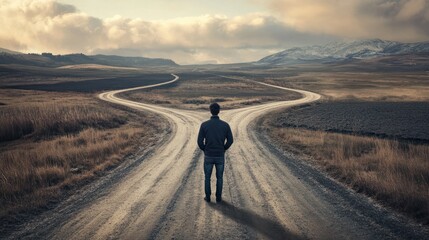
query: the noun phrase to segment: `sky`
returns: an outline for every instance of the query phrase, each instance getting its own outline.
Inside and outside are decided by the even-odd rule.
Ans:
[[[288,48],[310,45],[322,44],[333,41],[380,38],[386,40],[409,42],[429,41],[429,0],[233,0],[50,0],[0,0],[0,47],[16,51],[37,53],[50,52],[57,54],[79,53],[90,54],[109,54],[171,59],[180,64],[229,63],[255,61],[266,56]]]

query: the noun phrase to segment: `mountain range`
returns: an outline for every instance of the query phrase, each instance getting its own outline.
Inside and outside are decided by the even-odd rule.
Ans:
[[[126,57],[111,55],[90,55],[78,54],[56,55],[50,53],[34,54],[25,54],[8,50],[6,49],[0,48],[0,64],[14,64],[49,67],[57,67],[80,64],[95,64],[112,66],[123,67],[134,67],[157,66],[178,66],[175,62],[169,59],[137,57]]]
[[[263,58],[257,62],[257,64],[276,65],[281,65],[299,63],[320,62],[324,63],[340,61],[351,59],[368,59],[377,57],[410,54],[414,54],[429,53],[429,42],[409,43],[403,43],[391,41],[386,41],[378,39],[371,39],[369,40],[360,40],[348,42],[335,42],[324,45],[317,45],[305,47],[297,47],[289,49],[283,51]]]
[[[365,60],[374,58],[383,57],[418,54],[421,56],[429,57],[429,42],[409,43],[405,43],[375,39],[368,40],[360,40],[344,42],[334,42],[323,45],[319,45],[291,48],[265,57],[254,63],[258,65],[280,65],[310,63],[327,63],[340,62],[346,60]],[[127,57],[111,55],[90,55],[78,54],[54,55],[50,53],[36,54],[25,54],[1,48],[0,49],[0,64],[14,64],[49,67],[58,67],[70,65],[85,64],[95,64],[122,67],[168,66],[178,66],[175,62],[169,59],[137,57]]]

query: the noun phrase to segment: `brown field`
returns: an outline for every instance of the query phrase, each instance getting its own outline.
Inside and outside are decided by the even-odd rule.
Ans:
[[[64,92],[63,93],[0,89],[0,215],[0,219],[18,212],[44,206],[47,202],[60,197],[63,192],[91,179],[120,163],[130,153],[136,152],[139,142],[145,142],[145,146],[155,144],[159,138],[158,131],[167,129],[166,122],[150,114],[125,111],[98,100],[91,94]],[[210,102],[219,102],[224,110],[275,101],[298,99],[300,95],[266,87],[255,83],[237,80],[237,78],[261,81],[277,85],[313,91],[324,95],[326,101],[348,100],[400,102],[405,101],[429,101],[428,72],[368,72],[327,70],[326,65],[318,68],[300,66],[281,69],[243,70],[206,69],[216,74],[179,72],[180,79],[177,83],[163,87],[124,93],[125,97],[136,101],[183,109],[206,110]],[[265,117],[264,129],[272,139],[284,149],[300,155],[358,191],[373,197],[386,205],[403,212],[425,223],[429,223],[429,146],[375,138],[301,129],[282,128],[266,119],[277,119],[271,114]],[[69,82],[72,75],[74,82],[101,78],[100,72],[77,69],[61,69],[71,76],[61,74],[58,69],[45,71],[42,76],[20,78],[20,72],[15,72],[11,75],[0,76],[0,82],[5,85],[15,84],[17,79],[19,84]],[[121,80],[128,72],[110,70],[102,73],[103,78],[111,75]],[[36,68],[26,71],[29,76],[40,69]],[[215,75],[230,75],[234,80]]]
[[[367,72],[325,72],[313,71],[307,72],[301,71],[293,76],[277,76],[277,74],[272,77],[265,77],[260,80],[270,83],[299,89],[303,89],[317,92],[330,100],[353,100],[376,101],[429,101],[429,74],[426,72],[397,72],[393,73]]]
[[[44,206],[49,202],[60,197],[65,191],[99,175],[117,165],[129,154],[144,151],[159,140],[159,132],[166,129],[165,122],[152,115],[126,111],[111,106],[104,102],[97,100],[93,95],[73,93],[54,93],[18,90],[0,90],[0,207],[0,219],[5,219],[19,212],[32,210]],[[140,142],[145,142],[143,149],[139,149]]]
[[[429,224],[429,146],[413,144],[378,138],[308,130],[300,128],[285,128],[276,126],[272,121],[271,115],[263,119],[263,126],[260,130],[265,132],[279,147],[289,152],[302,156],[313,165],[318,166],[335,178],[343,182],[356,190],[376,199],[382,203],[412,217],[425,224]]]
[[[125,93],[125,97],[139,102],[143,102],[175,108],[201,110],[207,110],[209,104],[213,102],[217,102],[221,105],[222,109],[228,109],[237,108],[269,102],[295,99],[300,98],[300,94],[274,89],[254,83],[220,77],[207,74],[179,74],[181,78],[176,84],[170,87],[148,89]]]
[[[264,117],[264,127],[260,129],[266,133],[280,148],[302,157],[352,188],[377,200],[385,206],[392,208],[409,216],[425,224],[429,224],[429,146],[425,144],[417,144],[403,140],[385,139],[355,134],[334,133],[303,128],[293,128],[281,126],[279,122],[274,122],[285,113],[277,112]],[[270,75],[254,78],[257,80],[283,86],[314,91],[324,96],[323,103],[329,109],[329,103],[352,101],[363,103],[368,102],[380,103],[385,102],[392,104],[399,102],[429,102],[429,76],[427,71],[418,71],[412,72],[404,70],[392,71],[353,71],[333,68],[329,70],[325,67],[306,66],[294,68],[272,70]],[[354,121],[361,122],[369,118],[376,119],[380,116],[365,116],[365,111],[361,113],[362,121],[358,117]],[[401,115],[403,109],[397,108],[397,114]],[[428,119],[414,119],[414,121],[425,121]],[[336,119],[335,115],[331,115],[331,119]],[[336,126],[335,121],[331,125]]]

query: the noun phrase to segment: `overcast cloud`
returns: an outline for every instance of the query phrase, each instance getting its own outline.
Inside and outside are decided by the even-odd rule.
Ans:
[[[267,5],[274,15],[295,29],[301,31],[315,33],[323,33],[348,38],[376,38],[408,42],[423,41],[429,40],[429,1],[425,0],[322,0],[264,0],[259,3]]]
[[[78,10],[75,6],[58,3],[52,0],[0,0],[0,47],[27,52],[51,52],[58,54],[82,52],[88,54],[98,53],[169,58],[181,64],[213,62],[221,63],[253,61],[279,50],[295,46],[323,43],[342,38],[378,38],[407,41],[419,41],[428,39],[429,4],[424,0],[395,1],[391,0],[328,0],[324,1],[310,0],[272,0],[260,2],[263,11],[236,17],[227,17],[223,15],[206,15],[160,21],[148,21],[138,18],[129,18],[118,16],[102,19],[90,16]]]

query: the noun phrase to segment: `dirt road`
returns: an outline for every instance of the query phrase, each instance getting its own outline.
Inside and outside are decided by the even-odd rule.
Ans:
[[[153,105],[139,103],[119,98],[116,94],[134,89],[119,90],[100,94],[99,97],[104,100],[142,110],[148,110],[164,116],[170,121],[172,128],[170,138],[117,182],[113,181],[94,188],[91,193],[54,210],[43,219],[31,224],[24,230],[11,236],[22,238],[64,239],[261,239],[383,239],[424,238],[424,233],[417,227],[371,203],[368,199],[352,192],[306,164],[292,159],[268,144],[263,142],[252,127],[258,117],[270,111],[277,109],[318,100],[321,96],[311,92],[281,88],[286,90],[297,91],[304,96],[300,100],[271,103],[220,112],[221,118],[229,122],[235,138],[235,143],[227,153],[224,180],[223,204],[209,203],[203,202],[203,154],[197,149],[196,140],[199,126],[202,121],[209,118],[209,113],[165,108]],[[180,78],[174,74],[174,79],[166,84],[176,81]],[[264,84],[271,87],[280,87]]]

